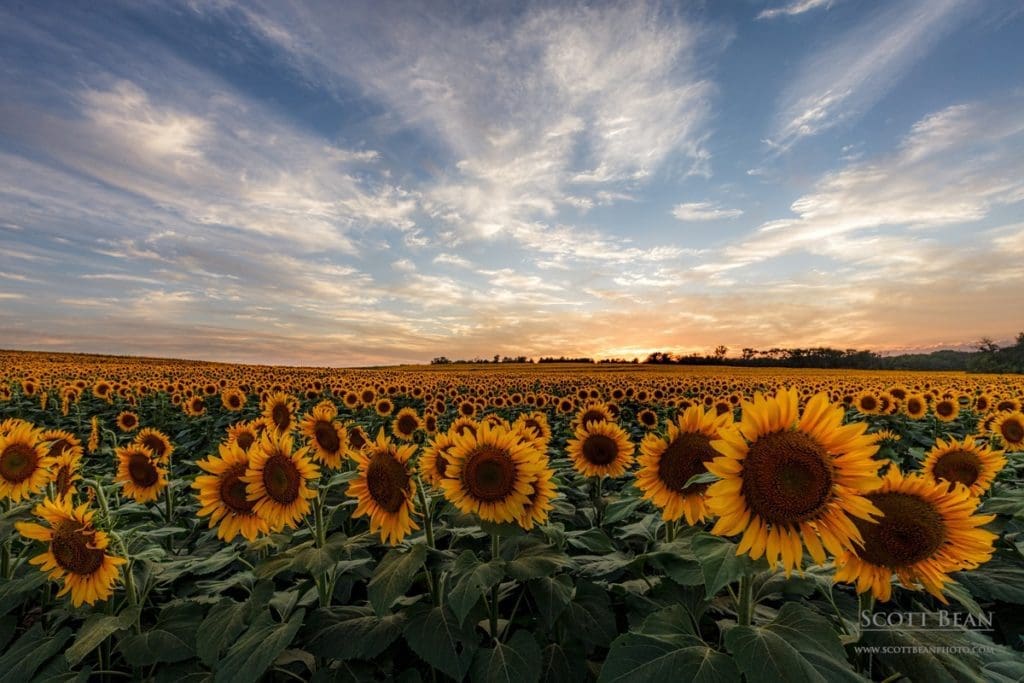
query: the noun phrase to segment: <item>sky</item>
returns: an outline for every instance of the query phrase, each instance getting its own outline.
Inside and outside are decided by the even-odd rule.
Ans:
[[[825,345],[888,352],[960,347],[982,337],[1010,340],[1024,326],[1024,5],[1014,0],[760,0],[708,2],[540,3],[173,0],[93,3],[0,1],[0,347],[133,354],[279,364],[364,365],[523,354],[633,358],[655,350],[708,352],[721,343],[732,349]]]

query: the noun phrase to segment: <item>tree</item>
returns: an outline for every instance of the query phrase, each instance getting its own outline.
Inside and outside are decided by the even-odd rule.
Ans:
[[[720,345],[715,348],[714,357],[719,360],[724,359],[728,351],[727,347],[723,345]]]

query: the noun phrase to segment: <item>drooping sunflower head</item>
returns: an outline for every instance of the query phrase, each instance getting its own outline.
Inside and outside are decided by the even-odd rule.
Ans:
[[[139,424],[139,417],[136,413],[129,411],[123,411],[116,417],[116,423],[119,430],[126,433],[131,432],[138,428]]]
[[[341,467],[343,457],[348,448],[348,436],[344,427],[334,418],[338,411],[331,402],[322,402],[305,416],[300,426],[300,432],[308,439],[311,455],[315,461],[323,463],[332,469],[336,469]]]
[[[411,441],[417,430],[421,428],[422,423],[420,417],[415,409],[410,407],[405,407],[400,410],[392,421],[391,428],[394,436],[404,441]]]
[[[217,527],[217,537],[231,543],[239,534],[251,542],[261,534],[269,533],[269,527],[266,521],[254,512],[255,503],[247,498],[247,484],[242,480],[248,468],[249,460],[248,454],[236,443],[224,443],[219,448],[219,456],[211,456],[196,463],[206,474],[197,476],[192,486],[197,492],[200,508],[196,515],[209,518],[209,528]]]
[[[1000,437],[1008,449],[1013,451],[1024,450],[1024,413],[1017,411],[1004,413],[1000,415],[993,424],[992,432]]]
[[[351,458],[371,442],[363,427],[353,422],[350,422],[345,425],[347,436],[347,452]]]
[[[356,457],[358,476],[349,485],[346,495],[358,499],[357,507],[353,513],[353,517],[370,516],[370,533],[379,533],[382,541],[395,546],[412,531],[419,528],[413,519],[415,508],[416,483],[409,468],[409,461],[416,451],[416,446],[411,444],[398,445],[385,436],[382,428],[375,441],[367,445]]]
[[[115,450],[118,461],[118,469],[115,481],[122,483],[125,495],[141,503],[155,500],[167,485],[166,470],[160,465],[152,450],[142,445],[133,443]]]
[[[955,420],[959,414],[960,410],[959,404],[956,400],[949,398],[943,398],[936,402],[933,408],[934,415],[941,421],[948,422]]]
[[[171,442],[169,437],[160,430],[153,428],[143,428],[136,436],[133,441],[136,444],[143,446],[151,451],[155,459],[162,464],[168,463],[175,449]]]
[[[275,392],[264,401],[262,407],[262,413],[267,425],[281,434],[288,434],[295,426],[295,416],[299,405],[297,399],[283,392]]]
[[[252,422],[239,422],[228,427],[225,442],[229,444],[235,444],[244,451],[248,451],[258,441],[259,437],[256,427]]]
[[[933,480],[946,482],[951,491],[960,483],[967,487],[974,496],[979,497],[990,488],[997,474],[1007,462],[1002,451],[993,451],[989,446],[976,443],[972,436],[968,436],[961,441],[951,439],[947,442],[939,438],[928,453],[922,466],[923,475]]]
[[[480,425],[470,417],[458,417],[451,425],[448,430],[448,434],[454,439],[460,436],[463,436],[469,433],[474,435]]]
[[[534,491],[534,482],[545,465],[543,457],[532,442],[523,442],[516,431],[483,423],[476,431],[454,437],[455,445],[448,451],[447,466],[441,485],[447,499],[463,512],[478,514],[484,521],[499,522],[511,522],[521,517]]]
[[[248,453],[249,465],[242,479],[246,484],[247,498],[254,503],[254,512],[265,520],[272,531],[279,531],[287,527],[296,527],[301,519],[310,511],[309,499],[317,496],[316,491],[308,486],[309,482],[319,476],[319,468],[308,457],[308,447],[294,450],[292,438],[289,434],[268,430]]]
[[[891,580],[894,574],[905,587],[914,589],[919,584],[945,604],[943,588],[951,580],[948,573],[977,567],[991,558],[996,535],[979,527],[991,521],[995,516],[976,515],[977,501],[966,487],[958,484],[952,491],[946,482],[914,474],[905,476],[893,464],[879,486],[865,496],[883,514],[876,522],[854,521],[863,541],[862,545],[850,548],[836,558],[837,570],[834,580],[856,584],[858,592],[871,591],[879,600],[888,601],[891,597]]]
[[[577,428],[572,439],[567,443],[566,452],[577,472],[586,477],[618,477],[623,475],[633,463],[634,444],[630,441],[629,436],[617,423],[606,421],[596,421]]]
[[[9,428],[6,434],[0,435],[0,499],[8,499],[16,503],[42,490],[52,478],[51,469],[55,458],[48,456],[48,448],[40,439],[41,433],[30,423],[20,422]]]
[[[448,462],[448,452],[454,445],[454,441],[447,433],[438,433],[427,443],[418,460],[418,470],[422,478],[435,487],[440,487],[441,481],[445,476]]]
[[[34,509],[34,514],[49,525],[45,526],[32,522],[16,522],[16,528],[23,537],[49,544],[47,551],[29,560],[31,564],[37,565],[54,580],[63,580],[63,586],[58,596],[70,593],[72,602],[75,607],[108,599],[113,595],[113,587],[118,577],[118,566],[125,563],[126,559],[106,554],[109,540],[105,532],[95,529],[92,523],[93,514],[85,503],[75,508],[68,497],[45,500]]]
[[[710,442],[718,437],[719,431],[732,424],[731,413],[719,415],[714,409],[706,410],[700,405],[687,408],[675,421],[667,423],[667,433],[664,437],[654,433],[647,434],[641,444],[637,485],[644,497],[660,509],[665,521],[675,521],[685,516],[688,524],[697,524],[708,516],[703,497],[709,483],[687,484],[691,478],[707,472],[706,464],[719,455]]]
[[[43,432],[40,436],[40,441],[47,447],[47,455],[54,459],[52,467],[54,485],[58,497],[65,497],[74,491],[74,482],[82,480],[81,469],[81,461],[84,451],[79,439],[69,432],[62,430],[51,430]]]
[[[513,425],[513,429],[518,429],[526,436],[534,441],[542,453],[546,452],[548,443],[551,439],[552,431],[545,413],[541,411],[530,411],[532,412],[522,414],[518,417]]]
[[[552,502],[558,492],[553,480],[553,471],[546,465],[538,474],[533,483],[533,492],[529,494],[527,502],[524,504],[522,512],[517,518],[517,522],[520,526],[528,531],[533,529],[535,525],[547,523],[550,511],[553,507]]]
[[[804,543],[816,563],[825,562],[823,546],[836,555],[861,540],[851,517],[869,520],[880,512],[861,493],[877,486],[879,463],[871,458],[878,449],[864,422],[842,425],[844,409],[832,404],[824,391],[811,398],[800,415],[798,391],[782,389],[770,399],[757,392],[752,402],[743,402],[741,422],[734,429],[724,429],[711,445],[722,455],[706,464],[707,469],[722,479],[710,485],[705,495],[709,511],[720,516],[711,533],[729,536],[743,534],[737,552],[748,552],[754,560],[764,555],[773,566],[780,557],[787,572],[802,565]]]

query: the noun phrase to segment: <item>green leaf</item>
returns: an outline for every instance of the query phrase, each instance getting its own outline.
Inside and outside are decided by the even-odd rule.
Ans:
[[[470,624],[460,625],[452,615],[441,607],[417,609],[410,617],[403,634],[410,648],[427,663],[458,681],[462,680],[469,668],[479,644],[474,626]]]
[[[521,582],[554,574],[558,569],[571,565],[573,561],[565,553],[552,546],[542,543],[531,537],[524,537],[518,547],[513,559],[509,560],[505,569],[508,576]]]
[[[229,545],[222,548],[210,556],[200,559],[194,556],[175,561],[155,564],[160,582],[173,582],[184,576],[201,576],[210,574],[220,570],[230,565],[238,558],[239,554],[234,545]]]
[[[426,544],[418,543],[405,552],[396,547],[388,552],[377,567],[368,586],[368,598],[378,616],[386,614],[395,600],[405,594],[413,582],[417,573],[422,567],[426,558]]]
[[[953,576],[957,582],[964,586],[976,600],[998,600],[1024,606],[1024,567],[1019,559],[1010,551],[998,550],[989,562],[974,570],[957,572]]]
[[[407,618],[403,611],[381,617],[376,616],[369,607],[344,607],[331,610],[319,610],[312,615],[310,621],[312,635],[307,644],[308,650],[321,657],[342,660],[357,659],[372,660],[387,649],[401,634]]]
[[[970,630],[952,631],[901,628],[863,631],[858,647],[878,648],[871,655],[876,667],[901,674],[909,680],[942,683],[968,681],[999,680],[995,677],[983,677],[980,673],[983,667],[998,667],[1004,670],[1008,662],[1020,662],[1020,654],[1002,646],[997,645],[988,637]]]
[[[300,609],[287,622],[279,623],[274,621],[269,611],[260,612],[247,631],[233,644],[217,667],[215,678],[216,683],[257,681],[274,661],[291,643],[302,624],[305,611]]]
[[[567,652],[559,643],[552,643],[543,649],[540,662],[541,672],[540,680],[544,683],[572,683],[587,679],[584,655],[575,651]]]
[[[701,566],[706,588],[706,596],[711,599],[724,587],[736,581],[755,568],[756,564],[745,555],[736,556],[737,545],[723,538],[706,533],[701,533],[694,536],[691,541],[691,548]]]
[[[577,556],[575,560],[579,566],[579,575],[595,578],[609,576],[625,570],[631,566],[636,560],[634,556],[619,552],[614,552],[605,555],[595,556]]]
[[[566,534],[567,543],[576,548],[586,550],[592,553],[597,553],[601,554],[614,552],[615,548],[611,540],[603,530],[594,527],[581,531],[570,532]]]
[[[838,636],[829,621],[796,602],[788,602],[783,605],[775,619],[765,626],[736,626],[725,632],[725,642],[737,665],[749,683],[772,682],[780,680],[825,683],[841,680],[862,681],[852,670]]]
[[[719,477],[713,473],[709,472],[704,472],[690,477],[684,485],[683,489],[689,488],[691,486],[697,484],[711,484],[719,480]]]
[[[504,562],[500,559],[482,563],[472,551],[466,550],[458,558],[452,567],[453,575],[458,577],[448,594],[447,601],[449,606],[461,625],[469,613],[477,603],[482,595],[493,586],[498,584],[504,576]]]
[[[197,633],[197,654],[202,661],[209,666],[213,666],[218,659],[220,654],[245,628],[249,609],[245,603],[239,603],[229,599],[223,599],[211,609],[199,627]]]
[[[603,521],[606,524],[615,524],[628,518],[639,507],[643,504],[643,499],[638,496],[627,496],[620,499],[609,502],[606,506]]]
[[[473,660],[471,680],[488,683],[536,683],[541,677],[541,650],[528,631],[519,630],[505,644],[497,640],[495,647],[478,650]]]
[[[549,629],[553,627],[556,621],[569,605],[575,593],[575,587],[572,580],[569,576],[562,574],[552,577],[541,577],[528,582],[527,587],[536,604],[537,610],[544,625]]]
[[[0,583],[0,617],[7,614],[21,605],[30,597],[34,595],[37,589],[47,582],[47,575],[40,571],[33,570],[19,578]]]
[[[603,588],[588,582],[580,582],[576,587],[576,594],[560,619],[570,635],[590,645],[603,646],[609,645],[618,633],[609,595]]]
[[[5,650],[0,659],[0,683],[20,683],[31,680],[38,669],[47,663],[50,658],[59,653],[72,635],[71,629],[65,627],[52,636],[47,636],[44,632],[41,624],[37,623]]]
[[[119,630],[131,627],[137,620],[140,610],[136,607],[129,607],[119,615],[111,615],[95,614],[90,616],[79,629],[74,642],[64,653],[69,666],[74,667],[108,637]]]
[[[202,620],[202,606],[192,601],[168,606],[161,611],[157,623],[151,630],[138,634],[130,635],[120,640],[117,648],[131,666],[148,666],[159,663],[172,663],[184,660],[195,656],[195,642],[196,632]]]
[[[599,683],[623,682],[662,683],[675,683],[680,680],[680,673],[685,671],[685,680],[708,683],[718,682],[731,683],[739,679],[739,671],[729,655],[715,650],[694,636],[680,636],[674,639],[666,639],[634,633],[627,633],[617,638],[612,645],[598,679]]]

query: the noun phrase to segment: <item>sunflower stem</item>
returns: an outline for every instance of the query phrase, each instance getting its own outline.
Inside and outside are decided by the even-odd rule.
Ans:
[[[11,571],[11,545],[13,538],[13,534],[5,538],[0,546],[0,577],[6,580],[10,579]],[[2,502],[2,509],[5,518],[10,510],[10,500],[5,498]]]
[[[665,532],[666,542],[670,543],[674,541],[676,537],[676,523],[672,520],[668,520],[665,524]]]
[[[738,622],[740,626],[751,626],[754,606],[753,595],[753,574],[748,572],[740,578],[737,610],[738,618]]]
[[[432,511],[429,500],[424,491],[423,483],[418,473],[416,474],[417,494],[421,506],[423,510],[424,522],[424,528],[428,547],[432,549],[436,548],[432,520]],[[428,566],[426,572],[427,582],[431,595],[432,601],[435,606],[440,606],[440,596],[436,584],[436,579],[432,569]]]
[[[594,495],[595,518],[597,527],[601,527],[603,516],[603,479],[600,475],[594,478],[595,481],[592,488]]]
[[[489,605],[490,617],[490,635],[497,643],[498,639],[498,619],[499,585],[496,584],[491,588]],[[491,560],[496,561],[500,556],[500,534],[493,534],[491,537]]]
[[[858,618],[863,619],[862,615],[866,612],[870,614],[873,612],[875,604],[875,596],[870,590],[863,593],[858,593]]]

